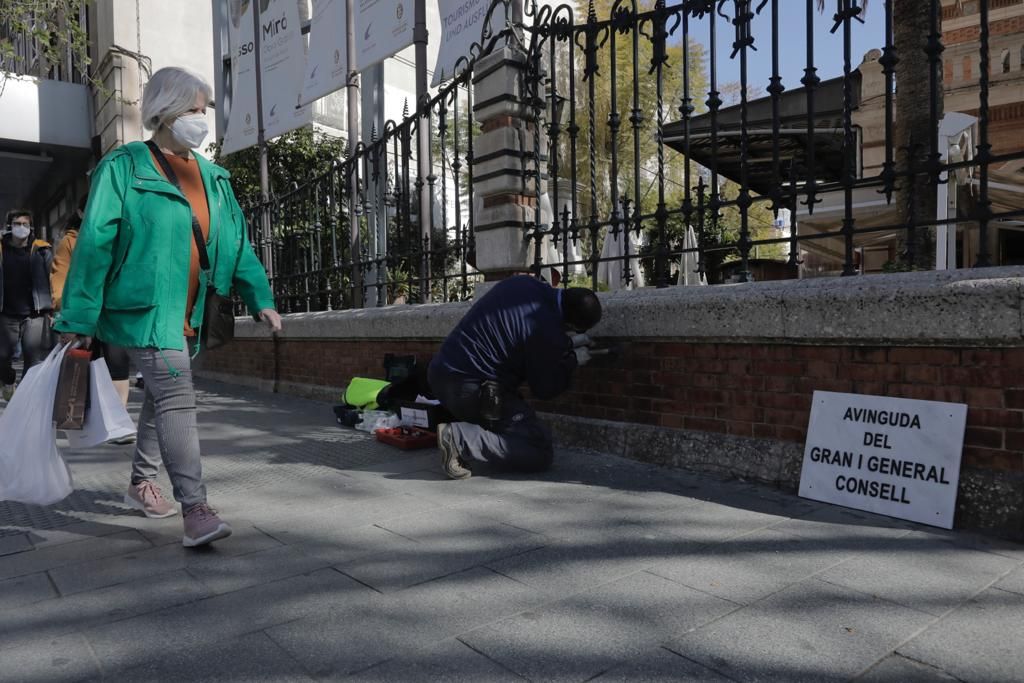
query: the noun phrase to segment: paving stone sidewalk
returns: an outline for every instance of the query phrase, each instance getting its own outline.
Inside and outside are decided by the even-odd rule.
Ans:
[[[1021,681],[1024,673],[1024,546],[919,526],[815,503],[761,487],[651,466],[604,455],[561,451],[555,469],[540,476],[477,476],[459,483],[442,477],[436,451],[402,453],[335,425],[329,405],[206,383],[201,394],[204,464],[211,501],[234,526],[234,536],[204,551],[182,549],[180,519],[148,520],[122,506],[131,447],[110,446],[68,454],[77,491],[59,506],[47,509],[0,502],[0,680],[26,682],[95,680],[172,681],[444,680],[449,681]]]

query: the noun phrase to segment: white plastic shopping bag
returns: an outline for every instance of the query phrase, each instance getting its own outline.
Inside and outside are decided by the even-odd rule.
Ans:
[[[70,471],[57,449],[53,409],[62,360],[69,346],[56,347],[44,362],[30,369],[0,417],[0,499],[32,504],[45,505],[56,503],[68,496],[73,489]]]
[[[102,358],[91,362],[90,370],[89,405],[82,430],[65,431],[70,448],[76,449],[93,447],[136,433],[136,428],[124,406],[112,382],[106,362]]]

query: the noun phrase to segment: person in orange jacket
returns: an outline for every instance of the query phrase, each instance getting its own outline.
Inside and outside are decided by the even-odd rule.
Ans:
[[[59,310],[65,283],[70,266],[87,200],[87,196],[82,196],[75,215],[71,219],[62,239],[56,247],[50,271],[50,284],[55,312]],[[96,340],[92,346],[93,358],[105,358],[114,386],[123,404],[127,406],[130,388],[130,361],[128,351],[122,347]],[[130,444],[135,442],[135,435],[128,435],[112,442],[118,444]]]

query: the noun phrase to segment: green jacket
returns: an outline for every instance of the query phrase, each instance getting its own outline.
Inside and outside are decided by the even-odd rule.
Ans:
[[[193,239],[190,207],[183,194],[160,174],[145,143],[135,141],[110,152],[94,170],[89,199],[54,327],[60,332],[92,336],[123,347],[182,350]],[[246,222],[229,182],[230,173],[196,154],[210,209],[209,253],[216,291],[226,296],[234,286],[252,313],[275,306],[265,270],[249,243]],[[207,277],[201,272],[199,294],[189,323],[197,331],[203,318]]]

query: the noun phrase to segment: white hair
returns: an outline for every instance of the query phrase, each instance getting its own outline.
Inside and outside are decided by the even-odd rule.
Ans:
[[[202,94],[208,104],[213,98],[211,86],[200,76],[188,70],[177,67],[165,67],[155,72],[145,86],[141,109],[144,128],[155,131],[164,123],[194,108],[197,94]]]

